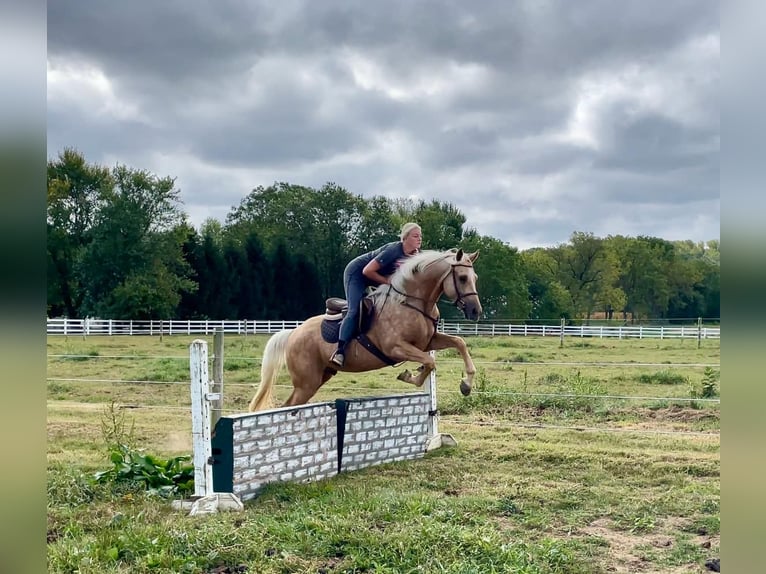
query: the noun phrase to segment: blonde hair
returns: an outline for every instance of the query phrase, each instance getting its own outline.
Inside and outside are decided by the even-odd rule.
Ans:
[[[422,231],[420,226],[416,223],[412,222],[408,222],[403,225],[401,229],[400,238],[401,241],[404,241],[412,231],[416,229]]]

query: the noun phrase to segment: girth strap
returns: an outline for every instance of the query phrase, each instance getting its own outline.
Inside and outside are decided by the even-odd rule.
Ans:
[[[383,353],[378,347],[373,344],[365,334],[361,334],[357,336],[357,339],[362,346],[382,361],[391,366],[395,366],[398,362],[393,360]]]

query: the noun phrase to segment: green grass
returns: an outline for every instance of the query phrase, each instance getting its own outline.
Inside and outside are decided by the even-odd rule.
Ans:
[[[241,513],[193,518],[171,510],[168,502],[126,483],[94,484],[89,477],[110,466],[103,426],[111,403],[133,407],[123,409],[135,447],[164,458],[191,454],[187,350],[195,336],[48,338],[48,354],[88,355],[84,360],[48,357],[48,571],[89,573],[238,571],[268,573],[437,572],[605,573],[612,571],[700,571],[705,560],[720,555],[720,406],[716,401],[683,401],[719,385],[719,342],[666,340],[566,341],[562,349],[557,338],[467,338],[479,370],[471,397],[461,397],[457,388],[464,367],[455,353],[438,352],[440,430],[454,435],[459,446],[432,451],[419,461],[381,465],[311,484],[272,484]],[[226,407],[241,413],[252,396],[266,336],[226,337],[224,370]],[[394,379],[401,368],[337,376],[321,389],[315,400],[411,391],[412,387]],[[283,399],[290,391],[285,374],[277,390]],[[95,379],[120,382],[63,381],[59,379]],[[648,397],[625,401],[619,396]]]

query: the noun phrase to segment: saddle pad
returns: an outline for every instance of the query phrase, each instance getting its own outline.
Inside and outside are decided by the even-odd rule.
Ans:
[[[338,341],[341,321],[337,319],[332,319],[324,318],[321,324],[321,334],[324,341],[328,343],[337,343]]]
[[[341,313],[332,313],[326,312],[321,325],[321,334],[324,341],[330,343],[336,343],[338,342],[341,319],[345,317],[347,308]],[[357,328],[357,333],[366,333],[371,327],[374,314],[374,306],[372,301],[368,296],[360,302],[360,310]],[[338,301],[345,301],[340,299]]]

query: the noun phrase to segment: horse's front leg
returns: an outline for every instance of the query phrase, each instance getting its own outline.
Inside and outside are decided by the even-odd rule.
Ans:
[[[421,388],[429,374],[434,370],[423,365],[417,369],[417,376],[415,376],[407,369],[398,375],[397,379]]]
[[[397,378],[405,382],[418,386],[422,386],[428,375],[435,367],[435,362],[430,353],[422,351],[412,344],[403,341],[399,341],[392,346],[389,355],[403,360],[421,363],[422,367],[419,369],[419,373],[415,378],[408,369],[401,373]]]
[[[476,372],[475,367],[464,340],[460,337],[436,332],[429,345],[429,350],[437,350],[449,348],[455,348],[460,354],[463,359],[466,371],[466,378],[461,380],[460,391],[464,396],[468,396],[471,392],[473,379]]]

